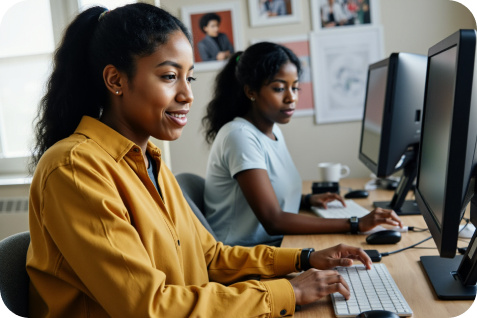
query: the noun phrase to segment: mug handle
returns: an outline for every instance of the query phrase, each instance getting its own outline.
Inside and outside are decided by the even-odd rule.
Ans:
[[[350,168],[346,165],[342,165],[341,168],[341,178],[343,178],[347,177],[350,173]]]

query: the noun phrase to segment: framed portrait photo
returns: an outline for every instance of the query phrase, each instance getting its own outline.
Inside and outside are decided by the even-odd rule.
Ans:
[[[299,23],[301,16],[301,0],[248,0],[249,8],[249,14],[251,27],[292,23]]]
[[[274,38],[260,39],[252,39],[252,44],[264,41],[280,44],[292,50],[299,59],[301,63],[302,71],[299,81],[299,96],[294,115],[294,117],[313,116],[314,112],[313,84],[312,79],[310,59],[310,50],[309,35],[298,35],[296,36],[278,37]]]
[[[357,29],[345,29],[334,32],[318,32],[310,34],[310,45],[312,60],[312,67],[315,114],[316,124],[361,120],[363,115],[367,76],[367,72],[369,65],[382,59],[384,55],[382,40],[382,31],[380,27],[369,27]]]
[[[338,28],[353,28],[365,26],[377,25],[379,21],[379,2],[375,0],[310,0],[311,15],[313,27],[313,31],[328,30]]]
[[[240,3],[235,1],[228,2],[188,6],[181,7],[182,21],[188,28],[192,34],[194,45],[193,49],[195,66],[195,71],[202,71],[217,70],[223,67],[230,56],[234,54],[237,50],[241,50],[241,43],[239,33],[240,9]]]

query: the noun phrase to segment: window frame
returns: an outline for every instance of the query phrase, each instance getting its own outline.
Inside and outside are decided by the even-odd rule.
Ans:
[[[20,184],[31,183],[31,176],[29,176],[28,167],[30,156],[17,156],[13,157],[0,157],[0,185]],[[77,0],[49,0],[50,7],[53,37],[54,41],[56,47],[61,40],[65,28],[72,20],[78,11],[78,4]],[[16,57],[13,55],[4,59]],[[45,53],[48,54],[52,54],[55,52]]]

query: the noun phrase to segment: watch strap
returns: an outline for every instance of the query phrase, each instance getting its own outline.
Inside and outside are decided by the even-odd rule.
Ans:
[[[305,248],[303,249],[302,249],[300,257],[300,269],[303,271],[305,271],[311,268],[310,259],[311,254],[316,250],[313,248]]]
[[[354,216],[349,219],[350,223],[350,232],[353,234],[357,234],[359,231],[359,221],[358,217]]]

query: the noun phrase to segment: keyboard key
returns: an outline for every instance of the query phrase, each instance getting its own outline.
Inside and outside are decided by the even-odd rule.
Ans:
[[[321,217],[326,218],[349,218],[353,216],[361,217],[367,215],[370,211],[364,208],[352,200],[345,200],[346,206],[345,208],[340,202],[336,200],[327,204],[328,209],[324,209],[316,207],[311,208],[314,213]]]
[[[400,316],[412,316],[412,311],[394,281],[385,264],[373,264],[372,270],[368,270],[362,265],[354,265],[350,267],[339,267],[335,269],[343,276],[350,288],[351,295],[348,301],[339,293],[335,293],[331,295],[336,317],[354,317],[363,311],[374,310],[386,310],[397,313]]]

